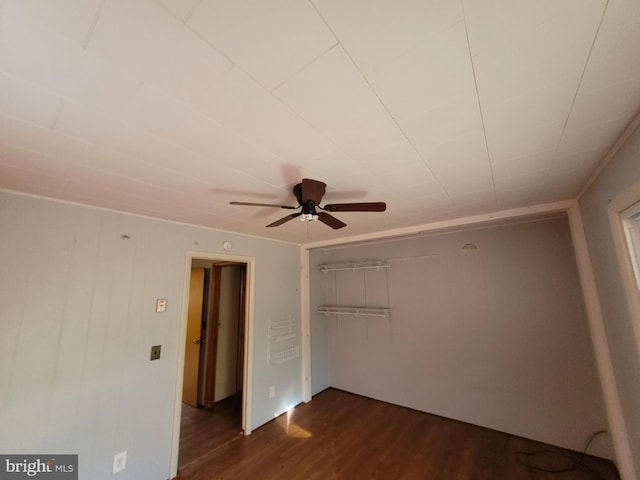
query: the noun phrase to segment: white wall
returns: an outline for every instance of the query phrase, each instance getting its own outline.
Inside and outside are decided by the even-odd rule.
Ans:
[[[563,218],[465,230],[355,246],[331,247],[310,252],[313,392],[332,386],[366,396],[580,451],[589,435],[607,427],[567,220]],[[340,304],[379,306],[386,306],[388,297],[392,310],[390,323],[383,319],[323,316],[315,312],[320,304],[336,302],[336,290]],[[391,260],[389,270],[349,271],[323,274],[318,271],[317,264],[366,259]],[[600,437],[589,452],[611,458],[611,445]],[[462,247],[469,242],[478,246],[475,252],[463,252]]]
[[[640,132],[636,131],[628,140],[581,198],[579,203],[600,302],[618,392],[634,461],[636,474],[640,476],[640,354],[635,333],[623,288],[607,211],[609,202],[640,179]]]
[[[114,453],[128,450],[127,468],[117,478],[163,480],[169,477],[180,338],[181,308],[186,252],[223,253],[222,242],[229,239],[233,244],[232,254],[255,258],[255,306],[252,425],[254,429],[302,398],[300,359],[288,363],[285,368],[267,365],[267,328],[269,319],[300,318],[300,265],[299,246],[160,221],[8,193],[0,191],[0,451],[4,453],[79,453],[80,479],[110,479]],[[148,361],[151,345],[162,344],[162,358],[157,361]],[[167,313],[155,314],[155,299],[167,298]],[[278,384],[276,398],[269,400],[269,385]]]

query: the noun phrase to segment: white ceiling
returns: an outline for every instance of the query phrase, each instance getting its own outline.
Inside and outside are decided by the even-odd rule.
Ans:
[[[161,218],[299,243],[327,240],[575,197],[640,107],[640,2],[636,0],[248,0],[0,0],[2,42],[0,56],[0,188],[19,191]],[[230,200],[295,205],[290,188],[304,176],[328,183],[325,202],[387,201],[387,212],[334,214],[349,225],[337,232],[322,224],[293,221],[273,229],[265,226],[291,211],[228,205]]]

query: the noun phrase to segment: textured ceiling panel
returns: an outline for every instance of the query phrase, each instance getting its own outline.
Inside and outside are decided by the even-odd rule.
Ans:
[[[0,188],[275,239],[301,243],[334,239],[506,209],[575,198],[640,108],[640,4],[635,0],[416,1],[412,0],[256,0],[239,2],[230,0],[13,0],[0,2]],[[229,200],[295,205],[292,188],[303,177],[328,183],[323,203],[387,201],[385,213],[335,213],[349,226],[335,231],[320,222],[291,221],[275,229],[264,227],[284,215],[281,209],[229,205]]]
[[[255,0],[238,2],[234,0],[202,0],[187,20],[187,25],[254,78],[264,87],[271,90],[336,44],[335,38],[309,2],[296,0]]]

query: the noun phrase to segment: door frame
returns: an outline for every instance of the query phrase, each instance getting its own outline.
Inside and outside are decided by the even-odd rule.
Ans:
[[[248,435],[252,433],[251,416],[252,405],[253,343],[255,275],[255,258],[242,256],[192,251],[187,251],[185,260],[180,320],[180,331],[179,335],[176,380],[171,458],[170,465],[170,478],[177,477],[182,406],[182,387],[184,375],[185,348],[190,280],[192,260],[197,259],[216,261],[226,261],[246,264],[246,277],[245,310],[244,327],[245,325],[242,406],[242,427],[244,435]]]

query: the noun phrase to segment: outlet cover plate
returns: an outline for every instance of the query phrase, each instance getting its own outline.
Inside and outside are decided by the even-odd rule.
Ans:
[[[157,299],[156,302],[156,311],[157,313],[161,313],[166,312],[167,304],[167,303],[166,299]]]
[[[127,450],[114,454],[113,465],[112,474],[118,473],[126,468],[127,454]]]
[[[151,361],[155,360],[160,359],[161,353],[161,345],[151,346],[150,359]]]

